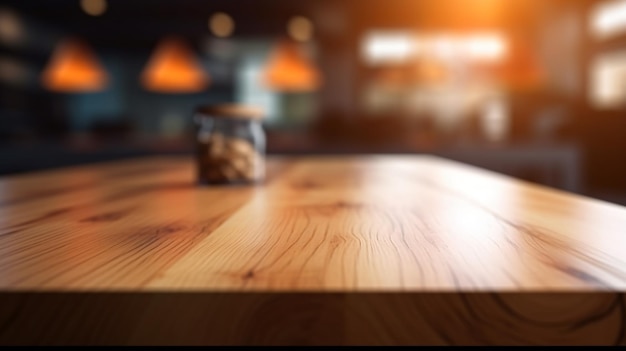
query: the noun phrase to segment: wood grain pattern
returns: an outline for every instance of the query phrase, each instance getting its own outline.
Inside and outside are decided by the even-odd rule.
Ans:
[[[166,158],[129,161],[7,178],[0,182],[0,286],[6,289],[37,288],[74,289],[135,289],[316,290],[344,291],[361,290],[514,290],[622,289],[626,288],[626,210],[621,207],[525,183],[463,165],[429,157],[338,157],[279,160],[269,161],[272,177],[265,186],[199,188],[193,185],[193,165],[188,159]]]
[[[260,344],[562,344],[574,343],[623,344],[626,315],[626,208],[527,183],[465,165],[428,156],[272,158],[268,163],[268,180],[264,186],[195,187],[193,160],[183,157],[155,157],[0,178],[0,291],[18,295],[5,298],[30,301],[17,313],[10,303],[0,305],[0,340],[19,344],[23,326],[41,329],[40,340],[77,333],[72,328],[46,333],[59,317],[57,306],[68,306],[63,318],[74,320],[78,329],[94,326],[104,334],[82,333],[88,343],[111,339],[113,343]],[[120,303],[118,295],[104,295],[98,304],[89,297],[74,299],[71,294],[106,291],[136,293]],[[20,297],[19,293],[41,293],[68,292],[68,301],[51,304],[51,297]],[[112,315],[89,323],[76,320],[99,313],[105,305]],[[212,320],[207,314],[223,321],[216,332],[206,333]],[[276,328],[299,328],[295,339],[281,334]],[[27,318],[28,313],[41,315],[39,326]],[[203,293],[193,304],[184,293]],[[186,317],[172,323],[175,313]],[[153,333],[164,328],[175,334]],[[164,306],[161,299],[174,301]]]

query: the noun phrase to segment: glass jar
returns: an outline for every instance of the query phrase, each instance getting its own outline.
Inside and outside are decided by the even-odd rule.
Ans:
[[[222,104],[220,105],[206,105],[198,107],[195,112],[194,119],[196,126],[196,146],[197,174],[199,184],[248,184],[260,182],[265,178],[265,136],[262,126],[262,110],[253,107],[230,104]]]

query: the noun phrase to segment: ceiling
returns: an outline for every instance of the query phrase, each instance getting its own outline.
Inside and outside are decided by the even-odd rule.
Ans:
[[[214,12],[221,11],[231,14],[236,22],[236,36],[261,36],[274,35],[284,32],[286,22],[291,16],[310,14],[309,6],[312,2],[304,2],[281,0],[260,1],[256,0],[212,0],[208,1],[190,0],[108,0],[108,8],[104,15],[96,17],[85,14],[80,7],[79,0],[34,1],[10,0],[2,3],[39,23],[67,32],[80,35],[96,45],[122,47],[152,46],[160,37],[170,34],[180,35],[192,40],[202,38],[209,34],[207,24],[209,16]]]
[[[82,11],[77,0],[34,1],[6,0],[2,2],[34,20],[68,33],[78,34],[98,46],[121,48],[152,48],[158,39],[169,34],[181,35],[193,41],[204,38],[208,35],[207,21],[211,14],[218,11],[228,12],[236,22],[235,37],[260,36],[276,36],[284,34],[286,22],[291,16],[300,15],[311,17],[318,28],[332,22],[342,22],[343,26],[335,26],[336,30],[326,33],[327,37],[351,35],[369,27],[405,27],[467,30],[472,29],[511,28],[524,30],[535,27],[555,12],[567,7],[577,6],[590,0],[275,0],[108,0],[108,10],[104,15],[97,17],[89,16]]]

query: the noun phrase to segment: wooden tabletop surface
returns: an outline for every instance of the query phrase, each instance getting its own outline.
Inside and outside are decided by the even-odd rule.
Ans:
[[[194,184],[194,160],[184,157],[158,157],[120,161],[0,178],[0,288],[5,291],[33,290],[218,291],[601,291],[618,291],[626,289],[626,208],[611,204],[535,185],[462,164],[427,156],[269,158],[267,180],[263,186],[198,187]]]

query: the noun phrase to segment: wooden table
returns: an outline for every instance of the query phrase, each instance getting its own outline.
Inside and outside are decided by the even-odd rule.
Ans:
[[[626,208],[527,183],[454,162],[427,156],[273,158],[268,161],[268,178],[264,186],[197,187],[194,183],[194,163],[187,157],[158,157],[107,163],[1,178],[0,182],[0,344],[550,344],[626,344]]]

